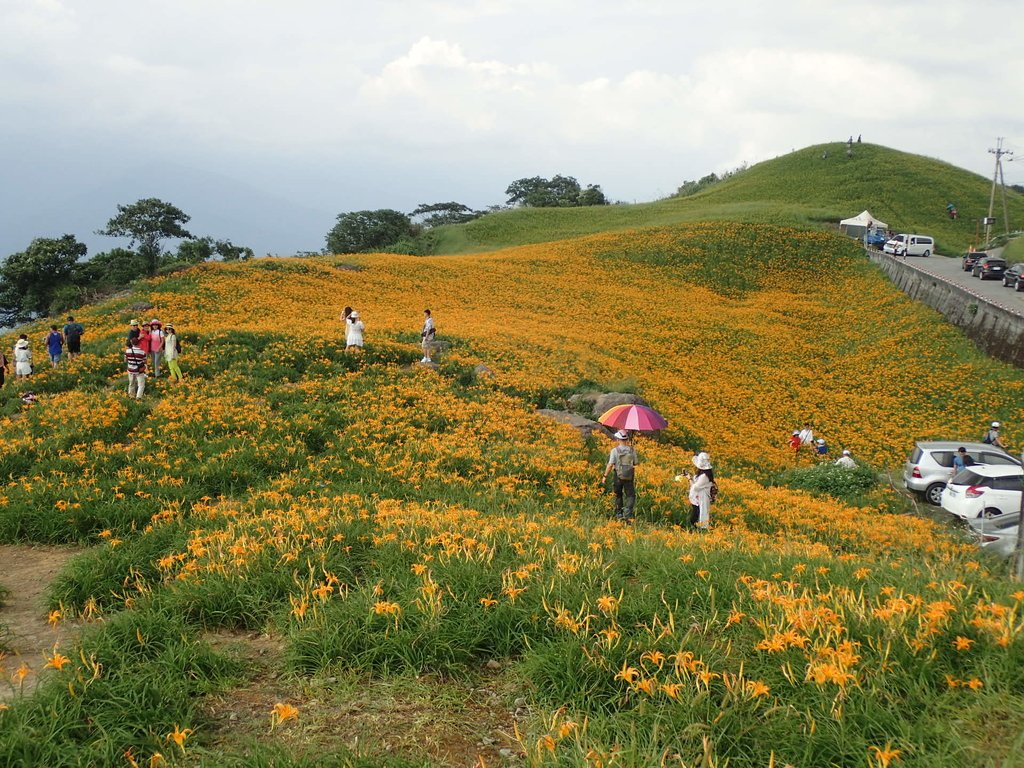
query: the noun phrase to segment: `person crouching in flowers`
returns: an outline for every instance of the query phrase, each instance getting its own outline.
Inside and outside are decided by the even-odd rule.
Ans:
[[[709,453],[702,452],[692,458],[692,462],[698,471],[694,476],[687,472],[676,476],[676,481],[689,480],[690,484],[688,498],[691,505],[690,525],[704,529],[708,528],[712,498],[712,490],[715,484]]]
[[[181,351],[180,343],[178,339],[173,325],[169,323],[165,326],[164,337],[164,359],[168,372],[169,378],[171,382],[181,382],[183,378],[178,362]]]

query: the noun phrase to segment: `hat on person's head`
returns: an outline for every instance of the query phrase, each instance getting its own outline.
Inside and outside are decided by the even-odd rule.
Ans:
[[[19,339],[15,344],[15,348],[25,348],[29,346],[29,343],[27,339]]]
[[[154,318],[150,321],[149,325],[161,325],[160,321]]]
[[[849,456],[851,453],[848,449],[844,449],[841,453],[845,456]]]
[[[351,318],[357,318],[357,320],[360,316],[358,311],[354,310],[353,310],[350,315]]]
[[[701,452],[692,458],[692,462],[698,470],[710,470],[712,466],[710,459],[709,454],[705,452]]]
[[[792,433],[792,435],[797,436],[800,434],[799,430],[794,430]]]
[[[816,440],[817,444],[821,445],[825,444],[825,440],[823,438],[819,438]]]
[[[997,421],[995,421],[991,423],[991,427],[995,429],[999,429],[1001,425],[1001,423]]]
[[[130,321],[130,325],[133,326],[139,326],[139,322],[137,319],[133,319]]]
[[[619,430],[614,434],[614,438],[618,440],[628,440],[630,435],[624,430]]]

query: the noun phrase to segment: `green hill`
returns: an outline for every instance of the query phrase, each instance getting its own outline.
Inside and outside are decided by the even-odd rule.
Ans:
[[[933,234],[942,253],[956,253],[974,242],[977,220],[987,213],[991,185],[989,179],[944,162],[872,144],[855,144],[850,158],[843,142],[809,147],[756,165],[696,195],[644,204],[562,209],[545,208],[519,209],[489,215],[464,225],[443,228],[438,233],[436,253],[464,253],[513,245],[551,241],[604,231],[703,220],[719,220],[779,223],[798,226],[830,226],[867,208],[895,230]],[[1024,196],[1007,190],[1011,228],[1024,222]],[[959,208],[960,218],[955,221],[949,219],[945,208],[951,201]]]

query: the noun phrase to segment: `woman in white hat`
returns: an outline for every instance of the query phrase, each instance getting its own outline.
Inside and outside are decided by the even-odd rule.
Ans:
[[[32,354],[29,342],[26,334],[21,334],[13,349],[13,355],[15,363],[15,367],[16,379],[27,379],[32,373]]]
[[[357,348],[361,349],[364,345],[363,334],[365,327],[358,311],[353,310],[346,319],[347,327],[347,342],[346,351],[352,350]]]
[[[688,495],[691,507],[690,525],[703,529],[709,526],[710,507],[712,502],[712,488],[715,484],[711,461],[708,453],[701,452],[692,458],[692,462],[698,471],[692,478],[687,472],[684,476],[691,480]]]

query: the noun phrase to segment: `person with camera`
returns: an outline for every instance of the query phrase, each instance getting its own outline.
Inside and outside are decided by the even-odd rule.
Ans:
[[[617,443],[610,451],[609,459],[602,478],[602,487],[606,481],[609,474],[614,470],[613,489],[615,496],[615,519],[625,522],[632,522],[636,498],[635,485],[635,467],[639,462],[638,455],[634,447],[630,445],[628,432],[620,430],[613,435]]]
[[[692,462],[698,471],[694,476],[687,472],[677,475],[675,479],[680,482],[684,479],[689,481],[688,499],[691,505],[690,525],[705,530],[709,525],[710,508],[717,490],[709,454],[705,452],[701,452],[692,458]]]

